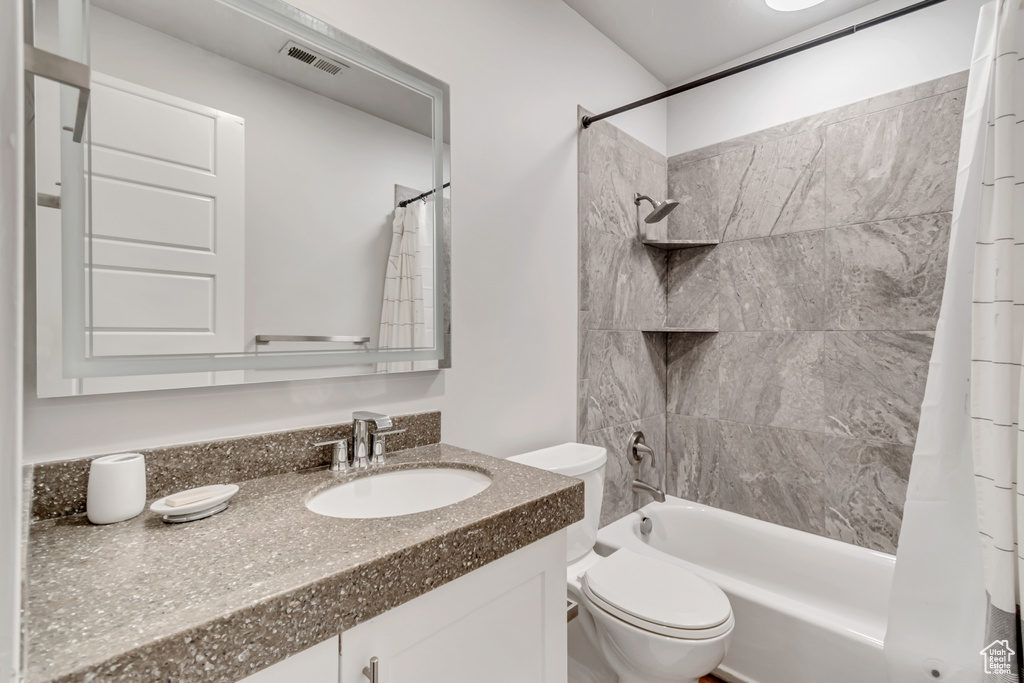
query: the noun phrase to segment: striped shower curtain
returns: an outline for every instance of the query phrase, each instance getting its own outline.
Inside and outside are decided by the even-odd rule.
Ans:
[[[988,606],[984,649],[978,665],[985,668],[985,680],[1024,682],[1021,672],[1020,596],[1024,565],[1020,555],[1024,520],[1024,484],[1018,477],[1024,474],[1024,440],[1020,433],[1022,400],[1021,366],[1024,361],[1024,65],[1024,26],[1020,0],[998,0],[995,25],[989,39],[994,47],[988,97],[988,122],[982,182],[980,215],[975,249],[972,318],[971,407],[975,486]]]
[[[385,275],[384,295],[378,345],[380,349],[410,349],[424,346],[426,334],[424,311],[422,276],[419,261],[420,240],[419,231],[423,223],[423,203],[414,202],[404,207],[396,207],[394,214],[392,243]],[[423,362],[403,361],[377,364],[377,372],[406,372],[425,368]]]

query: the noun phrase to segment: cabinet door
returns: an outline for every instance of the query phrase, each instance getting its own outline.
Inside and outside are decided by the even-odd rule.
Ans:
[[[239,683],[338,683],[339,677],[338,665],[339,639],[334,637],[288,658],[241,680]]]
[[[362,672],[373,656],[378,658],[378,683],[566,683],[565,558],[565,534],[563,530],[343,633],[342,638],[341,683],[369,683]]]

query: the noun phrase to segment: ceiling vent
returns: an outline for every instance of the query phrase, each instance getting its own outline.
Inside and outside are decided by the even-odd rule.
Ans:
[[[298,44],[293,41],[289,41],[279,52],[279,53],[321,70],[331,75],[336,75],[343,74],[350,66],[329,58],[312,49]]]

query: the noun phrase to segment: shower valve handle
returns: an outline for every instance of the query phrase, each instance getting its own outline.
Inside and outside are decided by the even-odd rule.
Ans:
[[[654,463],[654,453],[652,449],[646,445],[644,433],[640,431],[636,431],[632,433],[627,442],[627,457],[633,462],[638,464],[642,463],[645,457],[650,457],[652,466]]]

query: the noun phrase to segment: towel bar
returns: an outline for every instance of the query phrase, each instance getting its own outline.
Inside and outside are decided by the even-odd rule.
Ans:
[[[370,336],[320,336],[298,335],[256,335],[256,344],[267,344],[273,342],[346,342],[358,344],[370,343]]]

